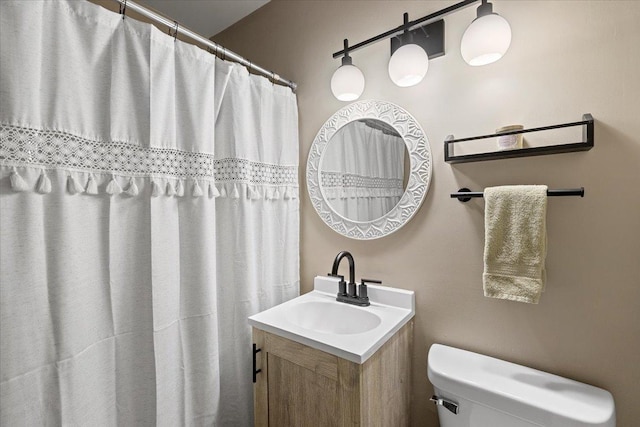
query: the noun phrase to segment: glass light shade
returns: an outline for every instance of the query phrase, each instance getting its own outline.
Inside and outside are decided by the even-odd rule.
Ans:
[[[364,76],[360,69],[353,65],[341,65],[334,73],[331,79],[331,90],[336,98],[341,101],[352,101],[358,99],[363,92],[365,84]]]
[[[397,86],[404,87],[408,87],[416,85],[422,81],[427,72],[429,64],[428,56],[423,48],[415,44],[406,44],[397,49],[390,58],[388,69],[389,75],[391,79]]]
[[[472,66],[479,66],[489,64],[498,60],[505,54],[509,47],[511,42],[511,29],[509,24],[504,18],[499,15],[493,13],[478,18],[473,21],[466,30],[461,41],[461,53],[465,61]]]

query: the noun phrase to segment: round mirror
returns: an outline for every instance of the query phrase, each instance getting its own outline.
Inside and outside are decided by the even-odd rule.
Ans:
[[[390,234],[404,225],[415,213],[424,199],[430,182],[431,170],[431,157],[428,141],[420,126],[410,114],[396,105],[381,101],[361,101],[349,105],[335,113],[322,127],[315,138],[309,156],[307,167],[307,180],[310,197],[316,210],[327,225],[343,235],[357,239],[374,239]]]

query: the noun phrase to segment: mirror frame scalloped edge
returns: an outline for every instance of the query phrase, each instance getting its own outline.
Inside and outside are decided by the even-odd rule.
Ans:
[[[431,181],[432,169],[432,158],[429,142],[422,128],[413,116],[402,108],[390,102],[375,100],[361,100],[348,105],[337,111],[325,122],[316,135],[309,152],[306,174],[308,194],[317,213],[324,222],[335,231],[344,236],[358,240],[372,240],[390,235],[406,224],[415,214],[425,199]],[[324,197],[320,185],[320,165],[323,154],[332,136],[345,125],[359,119],[374,119],[382,121],[394,127],[403,139],[407,148],[410,162],[410,170],[408,183],[399,203],[385,215],[372,221],[355,221],[344,217],[335,212]]]

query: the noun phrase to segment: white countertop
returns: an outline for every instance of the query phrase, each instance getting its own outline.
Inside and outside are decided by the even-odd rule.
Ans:
[[[248,319],[251,326],[323,351],[356,363],[362,364],[415,315],[415,296],[413,291],[374,285],[368,285],[368,293],[371,305],[367,307],[360,307],[335,301],[338,288],[338,278],[318,276],[314,280],[314,290],[289,301],[252,316]],[[302,327],[291,314],[301,312],[295,307],[303,303],[308,303],[304,307],[322,304],[338,304],[340,309],[348,313],[359,314],[349,310],[363,310],[379,318],[379,324],[371,329],[361,333],[330,333]],[[344,322],[351,321],[346,314]],[[333,323],[340,320],[332,318]],[[349,309],[343,308],[348,305]]]

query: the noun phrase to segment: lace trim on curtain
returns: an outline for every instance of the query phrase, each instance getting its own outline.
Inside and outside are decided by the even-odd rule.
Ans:
[[[329,199],[365,197],[398,197],[402,196],[404,192],[402,179],[374,177],[338,172],[321,171],[321,180],[322,190],[325,196]]]
[[[237,158],[215,159],[212,154],[151,147],[147,148],[132,144],[117,141],[103,143],[60,131],[33,129],[0,123],[0,165],[13,167],[10,178],[13,190],[25,191],[33,187],[20,176],[16,167],[31,167],[43,170],[35,188],[42,193],[48,193],[52,188],[44,169],[61,169],[69,172],[69,191],[73,193],[85,192],[97,195],[99,184],[93,174],[111,174],[111,180],[104,190],[111,195],[124,192],[136,196],[139,192],[134,178],[149,178],[153,195],[182,195],[184,186],[189,182],[192,186],[192,195],[198,197],[205,192],[199,185],[209,185],[209,194],[213,197],[225,197],[240,198],[239,192],[245,192],[248,199],[260,199],[297,198],[298,167],[255,162]],[[121,178],[129,178],[129,188],[122,191]]]
[[[327,199],[337,199],[360,198],[376,198],[397,197],[401,197],[405,192],[401,189],[395,189],[375,188],[371,189],[347,187],[323,187],[322,192]]]

